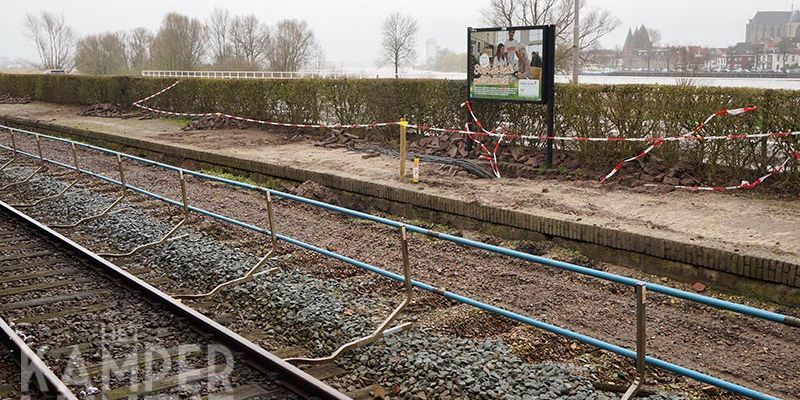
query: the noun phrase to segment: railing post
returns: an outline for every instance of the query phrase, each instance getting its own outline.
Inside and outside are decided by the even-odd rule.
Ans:
[[[406,171],[407,145],[407,130],[408,122],[405,118],[401,118],[399,123],[400,129],[400,180],[401,182],[405,181]]]
[[[184,218],[189,218],[189,209],[187,192],[186,188],[185,177],[183,171],[179,171],[179,175],[181,191],[182,200],[183,206]]]
[[[186,189],[184,173],[180,169],[179,176],[182,199],[183,219],[176,225],[159,240],[140,245],[131,250],[126,253],[98,253],[98,255],[105,257],[128,257],[142,250],[150,248],[171,241],[177,240],[190,236],[187,234],[173,237],[176,232],[188,221],[190,216],[189,211],[188,199]],[[123,182],[123,191],[125,186]]]
[[[270,260],[274,257],[278,250],[278,244],[272,197],[270,192],[266,192],[267,204],[268,221],[270,232],[272,249],[264,256],[242,277],[230,280],[220,284],[210,291],[202,294],[176,294],[172,296],[178,299],[195,299],[209,297],[214,295],[222,290],[250,280],[257,276],[264,274],[271,273],[278,270],[278,267],[271,268],[265,271],[261,271],[262,267]]]
[[[122,194],[121,192],[121,197],[125,197],[126,195],[127,190],[126,186],[125,175],[122,158],[119,154],[117,154],[118,166],[121,186]]]
[[[277,235],[275,225],[275,220],[273,204],[271,193],[267,191],[267,201],[268,221],[270,232],[272,248],[273,252],[277,251],[278,245]]]
[[[292,363],[310,365],[319,365],[335,361],[351,350],[368,345],[383,337],[398,333],[411,326],[410,322],[403,323],[391,328],[387,328],[412,301],[413,291],[412,280],[408,252],[408,237],[406,225],[400,226],[401,240],[401,249],[403,260],[405,295],[403,300],[381,324],[372,334],[354,340],[341,346],[330,355],[326,357],[316,358],[290,358],[283,360]]]
[[[75,142],[71,142],[70,141],[73,160],[73,162],[77,175],[81,175],[81,170],[79,164],[77,154]]]
[[[44,166],[45,162],[43,156],[41,141],[40,135],[36,134],[35,137],[37,148],[40,164],[40,165]]]
[[[18,152],[16,146],[14,132],[11,130],[9,130],[10,135],[11,145],[13,153],[13,157],[17,158]]]
[[[11,142],[12,155],[11,159],[6,162],[1,166],[0,167],[0,171],[4,170],[16,160],[18,155],[16,147],[14,134],[13,130],[9,129],[10,138]]]
[[[646,377],[646,319],[646,285],[640,281],[635,287],[636,299],[636,363],[636,376],[633,383],[622,397],[622,400],[629,400],[636,396],[645,383]]]
[[[75,173],[75,179],[60,191],[56,194],[43,197],[33,202],[12,204],[13,207],[24,208],[35,207],[47,201],[57,199],[62,197],[82,179],[81,171],[77,156],[77,154],[75,142],[69,140]]]
[[[404,224],[401,228],[401,248],[403,260],[404,283],[406,294],[406,298],[410,303],[412,296],[413,290],[411,273],[410,268],[409,254],[408,247],[408,236],[407,229]]]

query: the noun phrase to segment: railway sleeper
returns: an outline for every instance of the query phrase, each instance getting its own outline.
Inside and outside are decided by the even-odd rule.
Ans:
[[[77,269],[66,267],[68,268],[63,268],[55,269],[20,275],[12,276],[0,277],[0,284],[21,282],[35,279],[40,278],[45,278],[69,275],[77,273]]]
[[[19,324],[34,324],[54,319],[59,319],[70,316],[96,313],[116,307],[118,303],[114,300],[113,302],[97,303],[72,309],[41,314],[20,318],[13,321]]]
[[[70,262],[72,260],[66,260],[63,258],[42,258],[35,261],[24,263],[18,263],[0,267],[0,273],[13,272],[21,270],[36,268],[45,266],[50,267],[59,267]]]
[[[55,296],[45,297],[29,300],[11,303],[8,303],[0,305],[0,311],[8,311],[53,304],[62,302],[78,300],[109,294],[111,291],[108,289],[95,289],[91,290],[83,291]]]
[[[77,285],[90,282],[90,279],[86,278],[78,278],[74,280],[62,280],[37,284],[33,285],[9,288],[0,290],[0,298],[5,297],[35,292],[48,290],[70,285]]]
[[[222,375],[231,368],[226,364],[218,364],[213,366],[201,368],[183,372],[166,378],[141,383],[130,386],[102,392],[100,397],[87,397],[87,399],[106,400],[117,400],[126,399],[132,397],[141,397],[148,394],[152,394],[176,388],[182,385],[194,383],[206,380],[213,377]]]

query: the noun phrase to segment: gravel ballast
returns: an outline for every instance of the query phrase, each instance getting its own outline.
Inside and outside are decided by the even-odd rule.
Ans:
[[[562,364],[527,364],[514,355],[501,340],[475,340],[425,332],[411,328],[348,354],[337,363],[350,373],[334,379],[343,390],[353,390],[376,382],[389,389],[390,398],[420,398],[607,399],[614,395],[596,391],[590,382],[571,366]],[[371,332],[399,301],[399,296],[363,296],[364,287],[354,287],[358,282],[316,278],[297,268],[294,253],[284,253],[268,263],[267,268],[278,267],[279,271],[259,276],[253,281],[217,295],[208,310],[230,325],[245,325],[263,330],[267,337],[281,338],[265,344],[276,346],[300,345],[309,350],[305,356],[325,356],[343,343]],[[170,284],[167,290],[185,292],[207,291],[217,284],[241,276],[258,258],[187,227],[177,233],[190,236],[142,252],[125,261],[124,266],[129,269],[148,268],[147,276],[168,276]],[[144,208],[126,202],[118,206],[119,211],[70,231],[96,250],[128,250],[136,245],[161,238],[171,227],[163,215],[174,214],[173,221],[180,218],[180,210]],[[64,216],[76,217],[88,215],[102,209],[113,201],[113,194],[98,195],[83,187],[30,212],[43,220],[64,222]],[[52,193],[65,186],[62,180],[45,176],[32,182],[19,197],[32,197],[37,193]],[[416,321],[417,315],[403,313],[398,321]]]

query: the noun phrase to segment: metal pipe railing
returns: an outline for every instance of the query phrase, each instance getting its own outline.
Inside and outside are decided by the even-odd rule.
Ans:
[[[414,287],[499,315],[504,316],[525,324],[532,326],[636,360],[640,355],[635,351],[597,339],[476,300],[418,281],[411,281]],[[756,399],[777,399],[770,395],[656,358],[648,356],[644,360],[650,365],[739,394]],[[284,235],[275,235],[279,240],[403,283],[406,277]],[[115,151],[81,143],[76,143],[81,146],[174,170],[181,170],[191,175],[211,178],[223,182],[229,182],[241,187],[252,188],[286,198],[298,197],[272,190],[199,173],[121,153]],[[193,206],[188,206],[191,211],[260,233],[270,235],[270,231],[241,221]],[[733,305],[766,313],[754,316],[799,327],[797,318],[787,316],[737,304],[718,300],[722,306],[729,307]],[[128,189],[178,207],[184,207],[185,203],[165,197],[135,186],[127,185]],[[120,181],[83,169],[86,174],[115,185],[123,185]],[[632,281],[631,285],[649,289],[652,284],[614,275]],[[68,169],[74,169],[70,165],[57,161],[44,158],[45,161]],[[66,143],[74,143],[66,139],[43,135],[47,138]],[[33,158],[38,158],[29,152],[17,150],[18,154]],[[772,319],[773,315],[784,318],[780,321]],[[313,200],[300,198],[310,203],[320,203]],[[31,134],[31,132],[10,128],[16,131]],[[7,146],[0,145],[1,149],[13,150]],[[442,238],[444,233],[430,236]],[[402,224],[410,231],[413,226]],[[716,300],[712,298],[696,295],[705,299]],[[498,247],[477,242],[483,246]],[[430,232],[423,228],[414,227],[420,230]],[[351,213],[363,214],[349,209]],[[332,208],[342,208],[325,204]],[[726,308],[735,311],[736,307]],[[574,267],[585,268],[566,263]],[[371,216],[380,220],[384,218]]]
[[[39,135],[35,135],[35,138],[38,151],[39,166],[31,173],[26,177],[24,179],[7,184],[0,188],[0,193],[12,187],[20,185],[30,181],[34,176],[41,172],[45,169],[45,164],[42,153],[41,142]],[[11,150],[16,154],[16,150]],[[14,159],[8,162],[10,164]]]
[[[272,198],[268,192],[266,197],[268,222],[271,239],[271,250],[257,262],[244,276],[224,282],[218,285],[209,292],[198,294],[177,294],[172,296],[177,299],[196,299],[210,297],[222,290],[251,280],[256,276],[266,273],[272,273],[280,268],[271,268],[265,271],[261,271],[262,267],[277,254],[279,250],[276,228],[276,224]]]
[[[117,155],[118,170],[120,176],[119,185],[121,188],[121,194],[107,207],[98,213],[81,219],[73,223],[66,224],[52,225],[52,228],[68,229],[75,228],[80,225],[87,222],[96,220],[110,214],[112,210],[126,198],[127,192],[127,185],[125,179],[125,174],[121,156]],[[79,173],[84,172],[91,172],[89,171],[81,171],[79,167],[75,166],[74,170]]]
[[[17,204],[11,204],[12,207],[19,208],[28,208],[35,207],[46,201],[58,199],[62,197],[82,179],[83,175],[81,173],[76,150],[76,145],[72,142],[71,148],[73,163],[75,167],[75,179],[63,189],[57,193],[52,195],[43,197],[33,202]]]
[[[403,264],[405,296],[401,302],[379,326],[370,334],[360,338],[351,341],[341,346],[330,355],[325,357],[312,358],[306,357],[298,357],[285,359],[285,361],[295,364],[304,365],[320,365],[329,363],[337,360],[349,351],[371,344],[383,337],[403,330],[410,326],[410,322],[403,323],[391,328],[387,327],[396,320],[401,312],[412,302],[413,294],[412,277],[410,267],[408,247],[408,234],[405,227],[400,227],[401,245],[401,252],[403,259]]]
[[[124,253],[98,253],[99,256],[116,258],[129,257],[143,250],[151,248],[167,242],[177,240],[188,237],[190,235],[186,234],[179,236],[174,236],[179,230],[183,226],[188,222],[190,217],[184,173],[179,171],[179,177],[182,200],[183,218],[166,233],[161,239],[137,246],[129,251]]]
[[[140,162],[197,177],[263,193],[268,193],[274,196],[303,203],[357,218],[367,220],[399,229],[401,226],[405,226],[409,232],[421,234],[473,248],[540,264],[632,287],[644,283],[648,291],[702,304],[717,308],[800,328],[800,319],[782,314],[685,291],[649,282],[643,282],[639,280],[565,262],[551,259],[439,232],[424,228],[326,203],[267,188],[198,172],[88,144],[76,142],[78,146]],[[42,138],[70,144],[71,140],[0,125],[0,127],[29,135],[38,135]]]
[[[635,360],[638,355],[635,351],[597,339],[507,310],[478,301],[413,279],[412,285],[417,288],[489,312],[590,345]],[[645,359],[648,364],[734,393],[761,400],[778,400],[777,398],[737,384],[733,383],[653,357],[647,355]],[[403,276],[319,247],[282,235],[277,235],[279,240],[377,274],[399,282],[405,281]],[[235,225],[261,234],[270,235],[269,231],[251,224],[190,205],[190,210],[199,214]],[[181,207],[182,203],[134,186],[128,185],[129,190],[164,202],[171,205]],[[84,169],[84,173],[109,183],[119,185],[119,181]],[[68,164],[53,160],[47,160],[53,164],[66,168],[71,168]],[[27,156],[33,155],[20,150],[19,154]],[[6,145],[0,145],[0,148],[9,149]]]

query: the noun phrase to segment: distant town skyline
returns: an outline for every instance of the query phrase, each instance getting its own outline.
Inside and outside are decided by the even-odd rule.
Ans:
[[[383,18],[392,12],[398,11],[416,16],[420,26],[418,45],[419,63],[425,62],[428,40],[434,39],[439,47],[463,52],[466,26],[484,26],[481,10],[489,4],[489,0],[432,1],[406,0],[401,7],[396,3],[361,0],[309,1],[300,6],[297,2],[273,2],[267,3],[236,0],[222,2],[207,0],[144,0],[134,3],[114,3],[98,0],[79,0],[68,2],[49,0],[4,3],[4,24],[0,25],[0,58],[7,60],[36,60],[36,54],[24,36],[22,24],[26,14],[47,11],[63,14],[68,23],[82,35],[106,31],[126,30],[140,26],[156,30],[166,12],[174,11],[204,20],[215,6],[226,8],[235,14],[255,14],[269,23],[285,18],[305,19],[314,31],[330,62],[335,65],[374,66],[380,42],[380,28]],[[632,0],[586,0],[589,6],[605,7],[622,21],[618,28],[600,41],[605,48],[622,47],[629,28],[643,25],[660,31],[665,44],[728,47],[745,40],[746,24],[759,11],[787,11],[800,6],[800,0],[764,0],[757,2],[710,0],[699,1],[681,0],[644,2]]]

